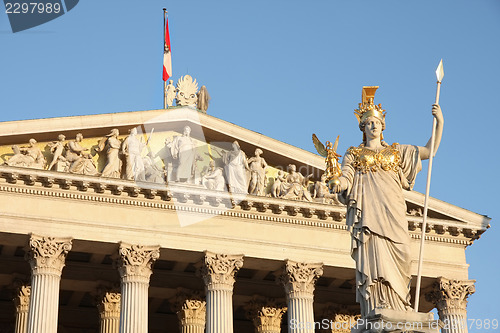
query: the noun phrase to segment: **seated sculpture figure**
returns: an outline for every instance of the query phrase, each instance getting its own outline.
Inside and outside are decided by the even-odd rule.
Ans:
[[[341,204],[338,198],[337,194],[331,194],[326,183],[327,176],[326,172],[321,176],[321,180],[316,182],[314,186],[313,198],[315,198],[320,200],[324,203],[330,203],[338,205]]]
[[[307,187],[312,174],[305,177],[300,173],[296,171],[296,165],[290,164],[288,167],[288,171],[289,173],[285,179],[285,182],[281,182],[281,198],[287,199],[300,200],[313,201],[310,193]]]
[[[209,163],[209,169],[206,174],[202,178],[202,184],[208,189],[213,190],[224,191],[226,188],[226,183],[223,174],[222,168],[215,166],[215,163],[212,159]]]
[[[95,164],[90,153],[88,148],[82,147],[81,143],[83,139],[83,135],[81,133],[77,133],[75,139],[69,142],[68,141],[65,158],[70,164],[68,171],[71,173],[89,175],[96,175],[98,172]]]
[[[10,159],[5,162],[6,165],[13,166],[25,167],[38,169],[42,169],[45,167],[46,161],[40,149],[36,146],[37,142],[34,138],[29,140],[29,147],[20,147],[16,145],[12,146],[14,154]]]

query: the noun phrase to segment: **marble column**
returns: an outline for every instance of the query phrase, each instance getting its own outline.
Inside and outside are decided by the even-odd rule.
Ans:
[[[198,291],[179,290],[171,301],[172,307],[178,316],[181,333],[204,333],[205,329],[206,315],[206,302]]]
[[[58,311],[60,280],[67,253],[71,250],[72,244],[72,238],[59,238],[31,235],[29,242],[29,249],[26,254],[26,258],[29,262],[31,267],[31,291],[28,320],[28,333],[57,333]]]
[[[344,305],[330,304],[324,309],[322,318],[328,320],[328,327],[322,329],[320,332],[325,333],[350,333],[352,328],[356,326],[358,320],[361,318],[360,311],[354,311],[348,308]]]
[[[467,280],[463,281],[455,280],[451,280],[440,276],[433,286],[433,290],[425,295],[426,299],[434,304],[438,311],[439,318],[443,325],[441,332],[444,333],[468,333],[467,312],[466,308],[468,296],[475,292],[475,288],[474,286],[475,280]]]
[[[24,284],[16,287],[16,295],[14,299],[16,310],[15,333],[26,333],[28,329],[28,324],[29,302],[30,298],[31,286]]]
[[[121,242],[119,248],[119,258],[117,261],[118,270],[121,278],[121,294],[120,333],[148,333],[148,294],[149,282],[152,271],[152,264],[160,257],[159,246],[151,246],[133,245]]]
[[[286,295],[288,308],[288,333],[314,333],[314,320],[313,303],[315,284],[316,280],[323,274],[323,263],[302,263],[290,260],[286,260],[282,275],[278,278],[284,287]]]
[[[207,313],[206,314],[206,333],[233,333],[233,313],[232,300],[233,288],[236,273],[243,265],[243,255],[233,255],[217,254],[206,251],[202,263],[201,274],[205,283]]]
[[[256,333],[281,333],[281,323],[283,314],[286,312],[287,308],[282,304],[277,303],[275,300],[256,297],[247,303],[245,307],[246,311],[246,315],[248,319],[252,320]]]
[[[99,312],[100,322],[100,333],[119,333],[120,313],[121,294],[115,290],[109,290],[103,289],[99,291],[97,306]]]

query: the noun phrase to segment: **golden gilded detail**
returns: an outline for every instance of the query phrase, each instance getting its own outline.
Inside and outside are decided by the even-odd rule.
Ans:
[[[399,143],[393,143],[392,145],[385,148],[379,152],[374,151],[364,147],[352,147],[347,151],[354,156],[354,161],[353,165],[355,169],[364,173],[369,172],[367,171],[375,172],[381,169],[385,171],[394,170],[392,171],[399,172],[401,158],[399,152],[396,148]]]
[[[359,103],[358,109],[354,109],[354,113],[359,123],[361,123],[369,117],[373,116],[384,121],[385,117],[385,110],[381,108],[381,104],[375,105],[374,100],[375,93],[379,86],[364,86],[362,92],[362,103]]]

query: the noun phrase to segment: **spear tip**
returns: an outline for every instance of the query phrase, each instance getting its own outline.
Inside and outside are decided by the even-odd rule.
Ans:
[[[443,62],[442,58],[436,70],[436,74],[437,80],[440,84],[444,76]]]

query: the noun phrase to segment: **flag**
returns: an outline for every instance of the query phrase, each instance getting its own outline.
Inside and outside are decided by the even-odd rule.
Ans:
[[[167,17],[165,28],[164,47],[163,68],[163,80],[166,81],[172,76],[171,53],[171,48],[169,34],[168,23],[168,19]]]

